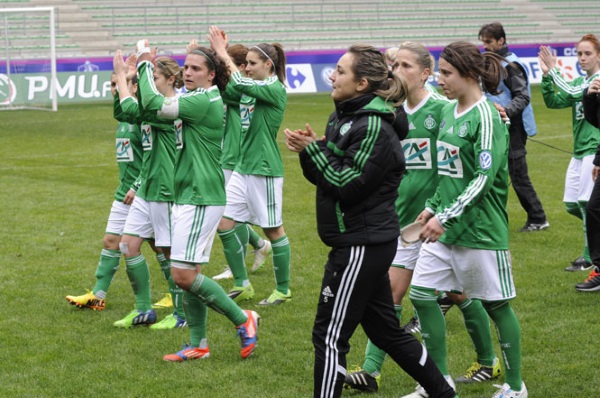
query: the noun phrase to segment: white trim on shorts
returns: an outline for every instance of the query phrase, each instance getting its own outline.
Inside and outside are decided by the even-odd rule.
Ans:
[[[171,253],[172,267],[186,269],[194,269],[196,264],[203,264],[208,263],[215,235],[220,221],[222,217],[225,206],[211,206],[179,205],[175,204],[172,208],[172,236],[173,244],[171,248]]]
[[[275,228],[283,225],[282,218],[282,199],[283,177],[275,177],[256,175],[245,175],[234,171],[226,187],[227,203],[223,216],[238,222],[249,223],[256,225],[262,228]]]
[[[131,206],[124,203],[120,201],[114,200],[112,204],[108,219],[105,233],[115,235],[122,235],[126,221],[128,215],[130,210]]]
[[[136,196],[132,204],[123,232],[123,234],[140,237],[144,239],[149,239],[154,237],[156,247],[171,247],[171,202],[162,202],[148,201]]]
[[[420,253],[413,275],[411,285],[443,291],[464,291],[469,298],[491,301],[505,300],[514,298],[516,294],[513,278],[510,254],[508,250],[487,250],[467,248],[463,246],[449,245],[437,241],[432,243],[423,244]]]
[[[594,185],[592,175],[594,155],[587,155],[580,159],[571,158],[565,177],[565,187],[564,191],[563,202],[574,203],[581,201],[589,201]]]

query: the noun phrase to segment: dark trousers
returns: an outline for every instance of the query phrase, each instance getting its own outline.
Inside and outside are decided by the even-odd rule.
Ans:
[[[594,264],[600,267],[600,176],[596,180],[589,200],[587,206],[586,228],[587,240],[591,259]]]
[[[388,271],[396,251],[397,240],[383,244],[377,245],[334,248],[330,251],[325,269],[313,332],[313,343],[315,351],[314,382],[314,397],[323,398],[332,398],[341,396],[346,370],[346,355],[350,348],[349,340],[359,323],[371,341],[377,346],[389,354],[404,370],[424,387],[431,397],[455,397],[454,392],[427,353],[421,343],[400,327],[394,310]]]
[[[528,174],[528,168],[525,155],[522,156],[508,159],[508,167],[512,185],[519,200],[521,205],[527,214],[527,223],[544,223],[546,220],[546,215]]]

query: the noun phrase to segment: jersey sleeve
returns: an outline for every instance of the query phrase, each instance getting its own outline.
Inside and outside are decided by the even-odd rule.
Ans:
[[[121,100],[117,92],[114,97],[113,106],[113,115],[116,120],[120,122],[124,122],[132,124],[140,124],[140,111],[139,106],[136,100],[132,97],[127,97]]]
[[[241,72],[237,71],[231,75],[231,82],[236,90],[242,93],[267,103],[276,105],[281,102],[282,91],[279,81],[276,77],[272,77],[264,81],[257,81],[243,76]]]
[[[138,72],[139,76],[138,83],[138,98],[142,113],[147,113],[155,116],[163,106],[165,98],[158,90],[154,82],[153,73],[154,67],[152,63],[148,61],[142,61],[138,66]]]
[[[570,107],[575,102],[581,101],[583,94],[583,90],[581,86],[572,82],[566,82],[559,72],[558,68],[553,68],[548,74],[542,78],[542,83],[541,85],[544,101],[547,107],[553,109],[558,109]]]
[[[228,105],[235,105],[239,106],[242,94],[242,93],[237,90],[234,86],[231,81],[230,81],[226,87],[226,90],[221,94],[223,99],[223,102]]]
[[[474,146],[473,160],[475,167],[473,177],[468,183],[465,189],[450,203],[446,206],[437,210],[436,217],[442,226],[447,229],[460,222],[462,216],[476,206],[486,195],[493,185],[495,177],[506,160],[507,156],[507,140],[508,134],[507,127],[503,124],[498,116],[492,113],[496,111],[485,102],[477,107],[480,113],[480,122]]]

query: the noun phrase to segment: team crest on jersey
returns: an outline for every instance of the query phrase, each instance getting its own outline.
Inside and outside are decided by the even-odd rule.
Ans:
[[[459,137],[464,138],[468,133],[468,122],[465,122],[460,128],[458,134]]]
[[[148,151],[152,149],[152,128],[149,124],[143,123],[142,123],[140,127],[141,127],[142,137],[142,146],[144,151]]]
[[[460,157],[460,148],[458,147],[442,141],[438,141],[437,154],[438,174],[445,175],[455,178],[463,178],[463,166]]]
[[[430,138],[415,138],[413,139],[406,139],[402,141],[404,155],[407,169],[432,169],[432,160],[430,146]]]
[[[479,164],[481,169],[484,170],[488,170],[492,165],[492,156],[490,152],[488,151],[484,151],[480,153],[479,158]]]
[[[133,149],[129,138],[116,138],[116,152],[117,162],[133,162]]]
[[[352,125],[352,121],[351,121],[347,123],[346,123],[341,126],[339,131],[342,136],[343,136],[350,130]]]
[[[183,147],[182,130],[182,121],[181,119],[178,119],[174,120],[174,125],[176,140],[176,149],[180,149]]]
[[[432,115],[433,114],[428,114],[428,115],[424,122],[424,125],[426,129],[430,130],[434,129],[437,123],[436,122]]]
[[[128,126],[128,131],[129,133],[133,133],[134,131],[134,125],[130,124]]]

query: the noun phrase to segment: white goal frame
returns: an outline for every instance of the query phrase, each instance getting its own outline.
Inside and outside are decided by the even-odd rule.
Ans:
[[[1,35],[4,36],[5,53],[6,61],[6,74],[10,83],[11,75],[11,62],[16,58],[12,58],[9,43],[8,24],[9,26],[8,14],[15,14],[19,13],[23,14],[34,13],[49,13],[50,63],[50,94],[51,108],[46,106],[36,106],[36,104],[19,104],[13,105],[12,102],[5,106],[0,107],[0,110],[28,109],[57,111],[58,107],[57,100],[57,86],[56,47],[55,16],[55,7],[26,7],[22,8],[0,8],[0,29],[2,29]]]

